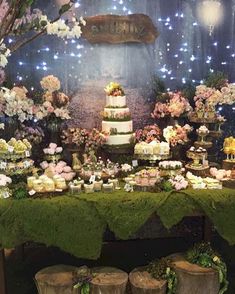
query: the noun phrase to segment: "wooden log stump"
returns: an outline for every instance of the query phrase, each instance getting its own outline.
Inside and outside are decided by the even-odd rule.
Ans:
[[[176,294],[218,294],[220,286],[219,281],[219,276],[217,271],[211,268],[206,268],[187,262],[183,255],[174,255],[169,258],[173,261],[172,262],[173,267],[177,275],[178,280]]]
[[[77,274],[81,268],[73,267],[74,266],[60,265],[55,265],[57,266],[53,266],[45,268],[38,272],[35,276],[35,281],[38,291],[39,294],[80,294],[80,289],[75,289],[72,287],[76,284]],[[84,268],[88,270],[86,267],[82,267]]]
[[[145,267],[140,267],[142,268],[137,268],[132,271],[129,275],[129,280],[131,285],[132,293],[133,294],[165,294],[167,289],[167,281],[165,280],[157,280],[155,279],[147,272]]]
[[[94,274],[94,278],[92,279],[91,284],[90,293],[93,294],[125,294],[127,284],[128,280],[128,274],[125,272],[121,270],[115,268],[107,267],[102,267],[98,268],[94,268],[91,273]]]

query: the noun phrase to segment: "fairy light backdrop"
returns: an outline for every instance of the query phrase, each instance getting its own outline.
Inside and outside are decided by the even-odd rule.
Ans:
[[[202,20],[205,15],[200,15],[198,5],[203,1],[193,0],[77,0],[73,13],[77,15],[89,16],[101,14],[111,14],[126,15],[134,13],[143,13],[149,15],[160,33],[155,44],[123,44],[119,45],[101,44],[92,45],[83,39],[65,41],[49,36],[45,36],[26,46],[16,53],[10,58],[9,75],[15,83],[23,83],[33,88],[37,85],[42,76],[53,74],[59,77],[63,82],[64,90],[70,94],[74,94],[78,102],[82,89],[88,84],[93,87],[103,88],[106,82],[113,80],[121,82],[127,88],[143,90],[151,86],[151,76],[156,75],[163,79],[169,89],[179,88],[190,82],[196,85],[202,83],[203,78],[207,76],[209,72],[222,71],[228,74],[231,82],[235,81],[235,0],[220,0],[221,6],[220,24],[214,28],[213,35],[209,34],[208,28]],[[51,1],[37,1],[38,5],[49,14],[52,18],[56,16],[57,4],[62,4],[64,0]],[[94,90],[91,96],[104,96],[101,91],[96,95]],[[90,94],[85,92],[84,97]],[[11,38],[7,41],[12,42]],[[98,107],[95,111],[99,111]]]

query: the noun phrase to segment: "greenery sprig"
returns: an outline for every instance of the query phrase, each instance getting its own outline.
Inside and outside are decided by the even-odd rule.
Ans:
[[[208,268],[212,268],[218,271],[219,277],[220,287],[219,294],[222,294],[226,292],[228,288],[227,273],[227,267],[226,265],[221,258],[212,248],[210,244],[211,243],[200,242],[202,243],[195,244],[192,249],[188,250],[186,253],[186,259],[191,263],[197,264],[197,265]]]
[[[148,266],[147,270],[151,275],[154,279],[159,280],[166,280],[167,282],[167,294],[176,294],[177,278],[175,271],[172,269],[170,260],[166,258],[162,258],[155,261],[151,262]]]

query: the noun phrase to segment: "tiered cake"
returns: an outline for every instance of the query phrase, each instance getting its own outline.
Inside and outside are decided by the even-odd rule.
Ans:
[[[103,118],[102,125],[102,131],[110,134],[108,135],[107,145],[123,145],[130,144],[133,137],[133,123],[131,119],[130,109],[126,106],[126,97],[122,88],[119,84],[115,83],[110,83],[105,89],[106,95],[107,93],[106,100],[106,105],[102,114]]]

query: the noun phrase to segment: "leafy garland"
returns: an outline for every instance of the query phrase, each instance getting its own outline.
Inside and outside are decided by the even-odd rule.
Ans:
[[[177,279],[176,273],[172,269],[170,260],[166,258],[162,258],[152,262],[148,265],[147,270],[151,275],[154,279],[159,280],[166,280],[167,282],[167,294],[174,294],[176,293]]]
[[[197,265],[208,268],[212,268],[218,271],[219,277],[220,287],[219,294],[222,294],[226,292],[228,288],[227,271],[227,267],[226,265],[221,258],[211,247],[210,243],[207,243],[203,242],[201,243],[195,244],[192,249],[188,250],[186,253],[186,259],[191,263],[197,264]]]

